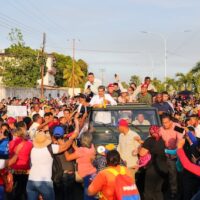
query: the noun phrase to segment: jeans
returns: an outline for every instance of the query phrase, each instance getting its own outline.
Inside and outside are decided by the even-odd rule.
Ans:
[[[87,190],[91,182],[91,177],[92,179],[93,175],[89,175],[83,178],[84,182],[84,200],[96,200],[96,198],[91,196],[88,196],[87,194]]]
[[[29,180],[27,184],[26,191],[27,189],[27,192],[28,200],[38,200],[39,195],[41,194],[43,198],[43,200],[55,200],[55,196],[53,187],[53,183],[52,182],[42,181],[31,181]]]

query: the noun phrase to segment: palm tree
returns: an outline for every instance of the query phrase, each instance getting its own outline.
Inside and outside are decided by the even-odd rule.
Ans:
[[[176,77],[178,77],[178,78],[177,82],[179,86],[179,90],[181,90],[183,85],[184,87],[183,89],[186,90],[192,89],[192,83],[193,77],[192,73],[188,72],[190,73],[182,74],[184,73],[178,73],[177,72]]]
[[[166,85],[166,89],[167,91],[171,89],[172,87],[172,89],[177,91],[178,90],[177,81],[175,79],[167,77],[165,83],[164,84]]]
[[[165,86],[163,82],[160,80],[156,78],[154,78],[151,82],[155,87],[156,88],[158,92],[163,92],[165,90]]]
[[[64,85],[68,87],[73,87],[73,83],[72,66],[72,61],[70,61],[69,63],[68,61],[67,67],[64,69],[63,74],[63,78],[65,81],[64,80]],[[84,73],[81,69],[81,67],[76,63],[78,62],[75,62],[74,73],[74,86],[76,87],[80,87],[84,79]]]
[[[194,66],[190,72],[194,74],[199,73],[200,71],[200,62],[198,62],[195,67]]]

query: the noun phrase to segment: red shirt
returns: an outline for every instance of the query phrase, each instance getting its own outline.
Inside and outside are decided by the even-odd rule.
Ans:
[[[31,141],[25,141],[25,142],[21,150],[19,151],[18,158],[15,164],[11,166],[12,169],[17,170],[29,170],[30,168],[30,154],[33,146]],[[11,158],[14,155],[16,147],[23,141],[21,138],[17,137],[9,143],[9,152]]]

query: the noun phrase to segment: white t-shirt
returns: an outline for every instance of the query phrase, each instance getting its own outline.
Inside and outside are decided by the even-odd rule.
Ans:
[[[96,104],[103,104],[104,99],[110,102],[110,105],[117,105],[117,103],[110,94],[105,94],[104,97],[101,97],[98,95],[93,96],[93,97],[90,102],[90,106],[94,106]]]
[[[38,129],[38,127],[41,125],[39,123],[35,122],[31,125],[31,126],[28,131],[30,139],[32,140],[35,134]]]
[[[84,89],[85,87],[85,91],[88,87],[89,85],[91,90],[94,94],[96,94],[98,93],[98,88],[101,84],[102,86],[102,81],[98,79],[95,78],[93,83],[92,83],[88,81],[86,83]]]
[[[29,180],[34,181],[46,181],[51,182],[52,173],[52,169],[53,159],[47,147],[41,148],[36,148],[34,147],[31,152],[31,167],[29,176]],[[52,149],[54,154],[57,154],[59,151],[59,145],[53,144],[52,145]]]
[[[34,114],[38,114],[42,117],[44,117],[44,110],[40,110],[39,113],[35,113],[37,112],[35,110],[31,115],[32,118]]]

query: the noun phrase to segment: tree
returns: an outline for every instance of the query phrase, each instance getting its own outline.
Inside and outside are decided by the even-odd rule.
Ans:
[[[176,77],[178,77],[178,78],[177,82],[179,86],[179,90],[183,90],[181,89],[187,90],[191,90],[192,88],[192,80],[193,78],[192,73],[188,72],[190,73],[182,74],[184,73],[178,73],[177,72]]]
[[[45,62],[44,58],[39,57],[39,52],[38,50],[34,50],[29,47],[25,46],[22,33],[19,29],[12,29],[10,34],[9,32],[9,34],[12,44],[9,48],[5,49],[5,53],[7,58],[1,63],[2,69],[2,81],[4,85],[12,87],[35,87],[38,79],[40,78],[40,67],[43,62]]]
[[[23,46],[25,45],[24,38],[23,40],[23,35],[20,29],[16,28],[12,29],[14,28],[12,28],[10,33],[8,34],[9,36],[10,42],[11,40],[12,45]]]
[[[178,88],[177,81],[173,78],[171,78],[167,77],[164,83],[167,91],[174,90],[176,90],[177,92]]]
[[[134,82],[138,87],[141,83],[141,80],[139,76],[135,75],[134,75],[132,76],[131,77],[130,82]]]
[[[200,62],[198,62],[195,67],[192,68],[190,72],[192,75],[192,79],[193,89],[196,94],[200,93]]]
[[[163,92],[165,89],[165,84],[160,80],[156,78],[154,78],[151,82],[155,87],[156,88],[158,92]]]
[[[12,46],[8,49],[6,49],[6,54],[11,58],[7,60],[2,63],[3,69],[3,74],[2,72],[3,77],[2,80],[4,85],[11,87],[35,87],[37,83],[37,81],[40,77],[40,68],[42,60],[40,58],[38,61],[38,51],[32,50],[32,49],[28,47],[18,46]]]
[[[68,60],[72,58],[70,57],[66,57],[65,55],[56,53],[53,53],[53,55],[55,59],[56,63],[55,61],[54,67],[56,68],[56,72],[55,79],[56,85],[61,87],[65,85],[64,84],[63,72],[65,69],[67,65]]]
[[[123,88],[128,89],[129,85],[125,82],[124,81],[120,83],[122,84]]]
[[[64,86],[71,87],[73,87],[73,77],[72,72],[73,64],[72,60],[73,59],[69,60],[66,67],[63,72]],[[77,64],[79,63],[75,62],[74,73],[74,86],[77,87],[81,87],[84,79],[84,73],[81,69],[81,67]]]
[[[53,52],[53,57],[54,55],[56,61],[54,67],[55,67],[57,71],[55,77],[56,85],[61,86],[68,86],[72,87],[72,63],[73,65],[72,59],[70,56],[66,56],[62,54],[54,53]],[[88,71],[88,66],[86,62],[84,60],[80,59],[77,61],[75,61],[75,83],[76,87],[80,87],[82,88],[86,80],[87,75]],[[79,76],[81,77],[76,77]]]

